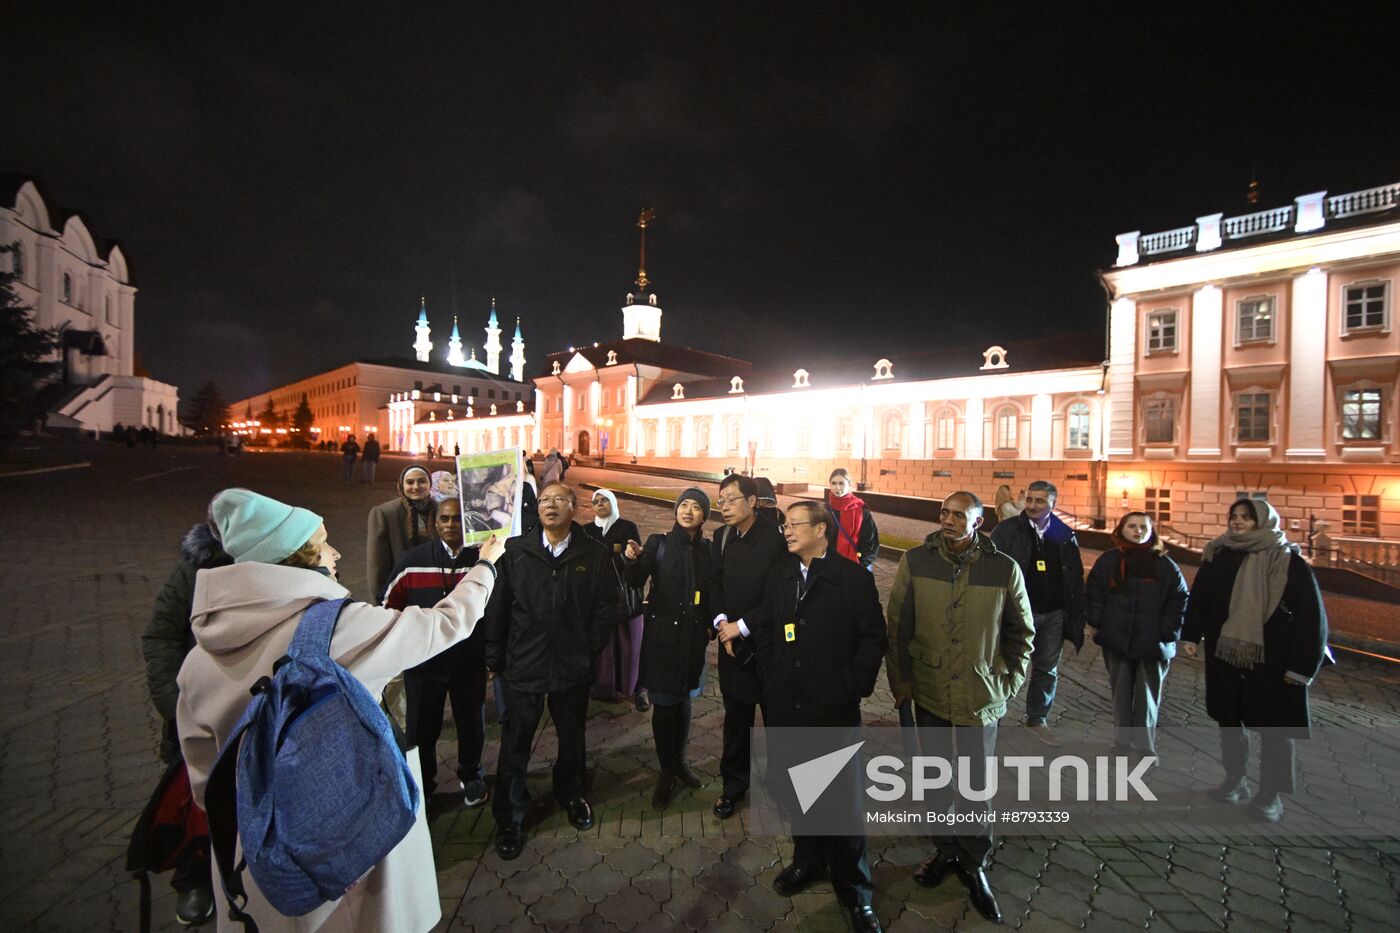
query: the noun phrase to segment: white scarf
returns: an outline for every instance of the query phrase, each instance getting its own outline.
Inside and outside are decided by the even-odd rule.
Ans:
[[[599,488],[594,493],[595,497],[600,495],[606,498],[612,505],[610,514],[606,519],[595,515],[594,524],[601,529],[601,533],[604,537],[615,522],[620,518],[620,512],[615,494],[608,490]]]

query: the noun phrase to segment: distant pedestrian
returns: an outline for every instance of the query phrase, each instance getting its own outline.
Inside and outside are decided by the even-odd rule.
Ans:
[[[592,690],[594,698],[609,700],[634,697],[636,709],[643,712],[651,707],[646,688],[637,686],[643,630],[643,621],[639,599],[636,614],[618,620],[610,630],[598,659],[598,675]],[[603,544],[611,555],[615,576],[620,589],[629,587],[624,575],[624,553],[627,543],[641,538],[636,523],[621,517],[615,494],[605,489],[598,489],[592,495],[593,522],[582,526],[586,534]],[[625,592],[619,592],[620,605],[625,605]]]
[[[1021,570],[1034,617],[1035,649],[1027,691],[1025,724],[1040,741],[1052,747],[1060,745],[1047,721],[1056,694],[1059,663],[1066,640],[1082,650],[1084,630],[1084,573],[1078,541],[1073,530],[1054,514],[1058,489],[1048,481],[1035,481],[1027,486],[1024,510],[1018,515],[997,525],[990,537],[999,550],[1016,561]]]
[[[1095,629],[1094,640],[1102,649],[1113,696],[1115,732],[1113,752],[1119,756],[1134,747],[1148,755],[1157,755],[1156,726],[1164,681],[1182,629],[1188,590],[1180,570],[1168,555],[1147,513],[1130,511],[1120,519],[1111,536],[1118,547],[1101,554],[1090,573],[1085,588],[1085,623]]]
[[[137,428],[133,425],[128,425],[125,430],[125,444],[128,449],[133,449],[136,447],[138,436]]]
[[[778,525],[784,524],[784,513],[778,506],[776,492],[771,480],[766,477],[755,477],[754,481],[757,489],[755,510],[757,514]]]
[[[855,494],[849,473],[845,468],[837,468],[829,475],[829,490],[826,502],[832,509],[837,521],[829,531],[830,542],[835,553],[861,564],[866,570],[871,570],[880,548],[878,530],[870,510],[866,503]]]
[[[1313,571],[1287,538],[1276,510],[1265,501],[1242,497],[1230,507],[1227,532],[1207,544],[1191,592],[1182,639],[1188,657],[1197,655],[1197,643],[1205,639],[1206,712],[1219,724],[1224,781],[1209,794],[1213,799],[1234,804],[1250,794],[1245,772],[1250,747],[1245,727],[1262,732],[1258,791],[1248,806],[1251,817],[1273,823],[1284,815],[1281,795],[1295,792],[1295,739],[1310,738],[1309,687],[1327,657],[1327,617]]]
[[[557,449],[552,449],[543,462],[538,479],[541,490],[550,484],[563,481],[564,468],[561,456]]]
[[[371,509],[368,516],[367,531],[367,582],[375,602],[382,602],[392,570],[410,548],[420,545],[431,538],[434,503],[431,494],[431,482],[429,470],[421,464],[410,464],[401,472],[396,485],[398,496]]]
[[[163,722],[159,755],[167,764],[180,758],[180,745],[176,719],[179,691],[177,679],[183,661],[195,643],[190,621],[197,571],[230,565],[234,561],[221,547],[207,522],[199,522],[188,531],[180,545],[180,559],[157,594],[151,616],[141,639],[149,694]],[[171,884],[176,892],[176,920],[184,926],[205,923],[214,914],[209,843],[206,836],[184,848],[172,875]]]
[[[453,453],[455,457],[461,457],[461,451],[459,443],[454,442]]]
[[[1019,497],[1013,497],[1009,484],[1001,484],[996,491],[994,501],[994,511],[998,522],[1010,520],[1020,514],[1024,507],[1025,501],[1025,489],[1021,490]]]
[[[362,457],[362,470],[365,482],[372,484],[375,480],[377,468],[380,459],[381,449],[375,433],[368,434],[363,450]]]
[[[360,450],[359,446],[355,439],[355,435],[350,434],[342,446],[341,451],[343,461],[345,482],[350,484],[353,480],[355,462]]]

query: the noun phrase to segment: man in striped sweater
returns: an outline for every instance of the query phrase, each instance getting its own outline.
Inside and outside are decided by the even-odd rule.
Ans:
[[[404,673],[406,704],[406,731],[409,742],[418,746],[425,795],[431,799],[436,786],[437,759],[436,744],[442,729],[445,702],[450,696],[458,741],[458,772],[465,806],[478,807],[488,798],[481,761],[485,733],[484,704],[486,678],[484,635],[479,627],[468,639]],[[435,537],[407,551],[390,576],[384,606],[398,611],[409,605],[430,608],[442,600],[477,561],[478,547],[465,547],[460,500],[451,497],[438,504],[433,522]]]

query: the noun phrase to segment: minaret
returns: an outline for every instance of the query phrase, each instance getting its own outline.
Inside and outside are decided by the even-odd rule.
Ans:
[[[492,374],[500,375],[500,358],[502,347],[500,340],[501,329],[498,324],[494,295],[491,300],[491,309],[488,324],[485,329],[487,337],[484,346],[486,354],[486,367]]]
[[[517,316],[515,332],[512,342],[512,353],[510,357],[511,367],[509,375],[510,379],[517,382],[523,382],[523,372],[526,361],[524,351],[524,343],[520,328],[520,321]]]
[[[416,327],[416,338],[413,348],[416,354],[416,359],[421,362],[429,362],[432,347],[429,324],[426,313],[425,298],[421,299],[420,312]]]
[[[624,316],[624,330],[623,339],[644,339],[658,342],[662,312],[655,294],[646,295],[646,290],[651,283],[646,274],[645,237],[646,228],[655,218],[655,210],[647,209],[642,212],[637,222],[641,235],[639,273],[635,283],[642,292],[639,297],[629,293],[622,311]],[[644,303],[637,304],[638,297]]]
[[[464,366],[466,361],[462,354],[462,343],[459,332],[457,319],[454,315],[454,321],[449,343],[449,349],[447,361],[450,365],[457,366]]]

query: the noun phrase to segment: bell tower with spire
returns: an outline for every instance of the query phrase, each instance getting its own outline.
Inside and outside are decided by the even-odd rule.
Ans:
[[[484,346],[486,354],[486,367],[492,374],[500,375],[500,360],[502,345],[500,339],[501,331],[498,322],[494,295],[491,300],[491,309],[488,323],[485,329],[487,337]]]
[[[647,227],[655,218],[655,210],[647,209],[641,212],[636,225],[641,231],[639,272],[635,282],[641,294],[629,293],[622,311],[624,316],[624,339],[643,339],[659,342],[662,311],[655,293],[648,293],[647,289],[652,284],[646,273],[645,236]]]
[[[420,298],[420,312],[416,326],[416,339],[413,347],[418,362],[429,362],[432,348],[429,324],[426,313],[426,307],[425,298]]]
[[[519,383],[524,381],[523,374],[526,361],[524,351],[524,343],[520,328],[520,320],[517,316],[514,337],[512,341],[512,352],[510,358],[511,368],[509,378]]]
[[[456,316],[454,316],[452,332],[449,341],[449,349],[447,361],[450,365],[457,366],[465,366],[466,360],[462,354],[462,343],[459,332],[458,324]]]

